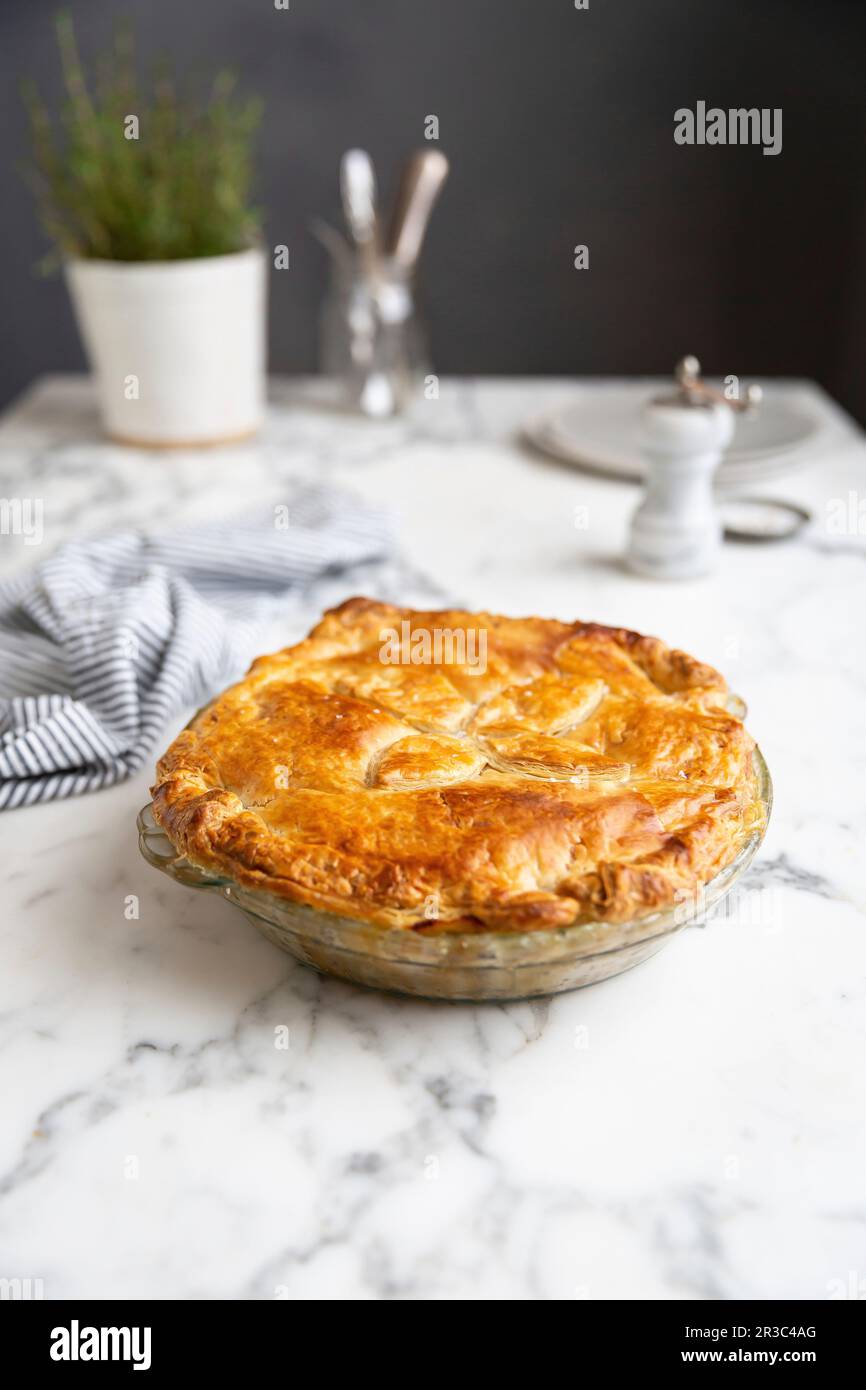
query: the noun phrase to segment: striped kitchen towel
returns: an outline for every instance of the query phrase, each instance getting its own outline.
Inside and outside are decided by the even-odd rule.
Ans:
[[[301,635],[317,602],[372,587],[393,546],[389,521],[383,514],[346,494],[309,485],[298,488],[286,503],[226,522],[164,531],[127,532],[66,544],[35,569],[0,583],[0,809],[84,793],[115,784],[139,767],[173,715],[203,700],[242,674],[258,651],[276,648]]]

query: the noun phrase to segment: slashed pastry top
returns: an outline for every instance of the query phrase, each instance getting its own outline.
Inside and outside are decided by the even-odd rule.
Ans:
[[[238,882],[340,915],[423,932],[547,929],[585,920],[620,921],[683,900],[730,862],[763,814],[753,766],[753,739],[727,708],[728,687],[717,671],[653,638],[592,623],[513,618],[459,611],[419,612],[355,597],[328,613],[301,643],[255,661],[245,679],[218,697],[180,734],[158,765],[153,814],[177,850],[194,863]]]

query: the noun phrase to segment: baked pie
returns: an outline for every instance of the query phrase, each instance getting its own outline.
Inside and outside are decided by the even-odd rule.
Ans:
[[[754,741],[729,707],[731,697],[720,673],[655,638],[592,623],[510,618],[462,611],[420,612],[355,597],[327,614],[300,644],[255,660],[246,678],[220,695],[180,734],[158,765],[152,812],[177,851],[194,864],[238,883],[340,916],[420,932],[548,929],[591,920],[621,922],[689,898],[731,861],[764,816],[753,761]]]

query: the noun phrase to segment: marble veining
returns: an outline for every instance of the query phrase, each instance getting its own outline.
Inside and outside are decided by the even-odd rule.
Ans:
[[[481,1006],[437,1004],[375,994],[322,978],[284,957],[218,897],[187,891],[151,870],[137,855],[134,815],[148,797],[149,768],[106,793],[2,815],[4,877],[0,1023],[0,1278],[40,1279],[46,1296],[287,1299],[514,1299],[832,1297],[866,1290],[866,901],[861,840],[866,810],[866,656],[854,628],[866,594],[866,534],[827,525],[833,500],[863,495],[863,439],[816,388],[794,382],[783,389],[825,421],[810,464],[755,490],[809,506],[814,525],[799,541],[773,546],[725,545],[718,573],[686,585],[653,584],[628,574],[619,563],[637,490],[534,457],[514,441],[520,423],[590,383],[443,380],[441,395],[398,422],[362,423],[323,406],[315,383],[275,382],[268,426],[258,444],[153,456],[101,442],[86,382],[52,377],[0,423],[0,496],[42,499],[42,546],[0,535],[0,572],[10,573],[71,536],[120,526],[195,521],[280,496],[280,485],[297,476],[330,479],[398,510],[407,564],[369,581],[394,597],[619,623],[658,634],[721,667],[743,698],[775,781],[775,813],[764,848],[724,913],[685,933],[640,968],[593,988],[547,1001]],[[336,578],[287,608],[274,641],[295,640],[313,610],[345,596]]]

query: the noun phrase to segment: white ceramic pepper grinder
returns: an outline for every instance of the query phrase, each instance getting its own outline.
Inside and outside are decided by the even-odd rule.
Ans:
[[[707,573],[715,566],[723,533],[713,497],[713,477],[734,432],[734,412],[755,409],[761,399],[761,388],[749,385],[742,399],[732,398],[707,386],[700,378],[700,364],[693,355],[682,359],[675,371],[675,389],[650,401],[644,409],[642,446],[647,465],[645,494],[632,520],[630,539],[626,558],[630,569],[644,576],[662,579],[687,579]]]

